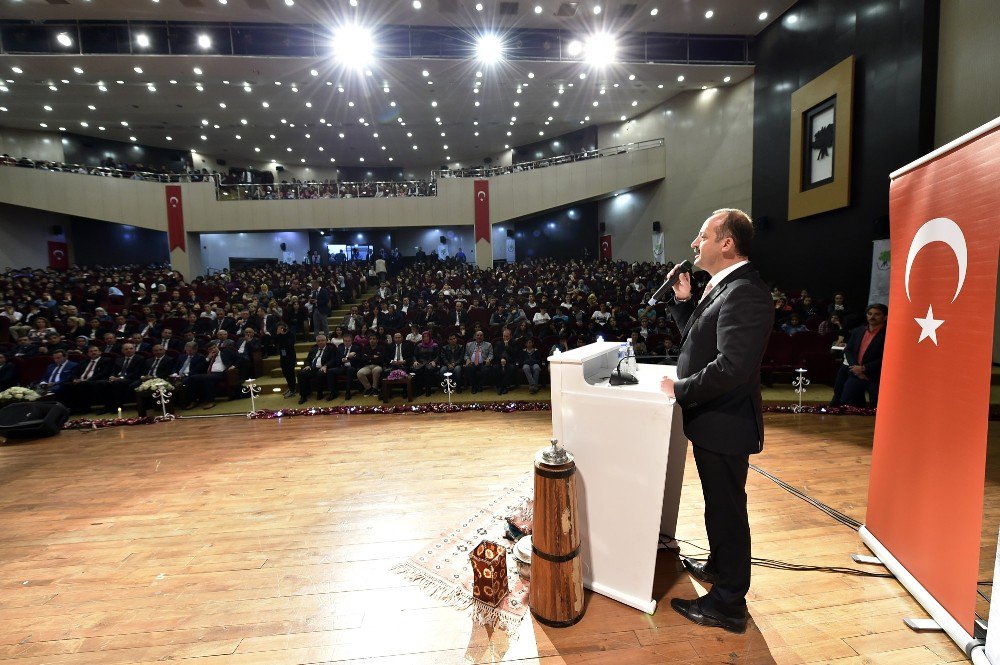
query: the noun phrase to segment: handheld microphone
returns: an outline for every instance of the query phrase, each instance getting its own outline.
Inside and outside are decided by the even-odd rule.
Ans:
[[[681,273],[690,273],[693,267],[689,260],[685,260],[676,267],[673,273],[653,295],[647,303],[652,306],[665,299],[667,293],[669,293],[677,282]]]

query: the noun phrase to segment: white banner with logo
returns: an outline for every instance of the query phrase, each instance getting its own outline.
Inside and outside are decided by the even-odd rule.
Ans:
[[[652,243],[653,263],[662,265],[666,263],[664,248],[664,234],[660,232],[652,234]]]
[[[508,264],[512,264],[516,262],[516,243],[514,237],[507,236],[506,240],[505,251],[506,260]]]
[[[888,305],[889,298],[890,254],[890,239],[873,240],[872,264],[869,297],[866,303],[880,303]]]

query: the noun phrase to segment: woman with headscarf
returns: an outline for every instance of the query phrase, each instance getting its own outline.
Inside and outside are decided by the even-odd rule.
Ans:
[[[417,391],[423,391],[426,396],[431,396],[437,380],[437,374],[439,350],[438,345],[432,338],[429,330],[423,330],[421,341],[415,346],[414,351],[413,371],[416,375]]]

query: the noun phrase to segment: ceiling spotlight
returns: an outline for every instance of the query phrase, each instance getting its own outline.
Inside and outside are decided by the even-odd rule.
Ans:
[[[592,10],[595,15],[599,15],[601,13],[602,9],[603,8],[599,5],[595,5]]]
[[[631,103],[632,108],[633,107],[635,107],[638,105],[638,101],[637,100],[633,100]]]
[[[22,74],[23,70],[19,67],[18,66],[14,66],[10,69],[16,74]]]
[[[139,33],[136,37],[136,44],[142,48],[146,48],[150,46],[150,40],[149,36],[145,33]]]
[[[769,15],[767,11],[762,11],[758,16],[759,21],[763,21],[767,19]]]
[[[83,74],[84,72],[84,70],[82,68],[78,67],[74,67],[73,69],[76,74]]]
[[[422,70],[422,76],[427,77],[429,76],[429,71],[427,70]]]
[[[614,37],[607,33],[602,32],[593,34],[588,38],[584,49],[585,53],[584,57],[586,61],[592,65],[599,67],[604,66],[615,61],[616,50],[617,46]]]
[[[628,80],[632,81],[635,80],[636,76],[633,74],[629,74],[628,79]]]
[[[571,40],[567,46],[567,52],[571,57],[575,57],[579,55],[583,50],[583,44],[578,40]]]
[[[370,31],[355,24],[350,24],[339,28],[334,32],[333,47],[335,57],[345,66],[355,69],[361,69],[373,58],[374,50],[373,39]]]
[[[482,3],[476,3],[475,7],[476,11],[483,11],[484,7]]]
[[[203,33],[198,36],[197,43],[202,49],[206,49],[210,48],[212,43],[211,39],[208,35]]]
[[[534,12],[535,14],[539,14],[542,13],[543,9],[540,5],[536,5],[534,8]]]
[[[57,92],[58,90],[57,86],[53,85],[48,85],[49,89],[54,92]]]
[[[725,76],[723,80],[724,83],[729,83],[731,80],[731,76]]]
[[[431,105],[433,107],[437,107],[438,103],[437,102],[432,100]]]
[[[173,140],[171,136],[165,136],[165,140],[170,141],[172,141]]]
[[[422,4],[421,0],[413,0],[412,5],[415,10],[417,10],[421,9],[422,5]]]
[[[141,67],[135,66],[137,67],[133,67],[133,71],[137,74],[141,74],[143,73],[143,69]]]
[[[65,47],[70,47],[73,43],[72,39],[67,32],[62,32],[57,35],[57,39],[58,43]]]
[[[200,83],[196,85],[196,89],[200,92],[204,91],[204,87]]]
[[[262,102],[262,107],[265,108],[269,108],[269,104],[267,101],[263,101],[265,102]]]
[[[656,16],[658,13],[658,8],[655,7],[650,10],[650,16]]]
[[[285,0],[285,5],[289,7],[293,6],[294,4],[294,0]]]
[[[798,19],[797,15],[791,14],[786,19],[788,24],[793,24],[797,23]]]
[[[47,105],[45,105],[44,104],[43,109],[47,111],[51,111],[53,110],[51,106]]]
[[[504,52],[504,44],[500,37],[495,34],[484,34],[478,38],[476,49],[478,58],[483,62],[487,64],[492,64],[502,59]],[[483,73],[477,72],[477,77],[481,77]]]
[[[553,101],[552,104],[553,107],[557,107],[559,106],[559,102],[557,101]]]
[[[678,83],[679,82],[683,82],[685,80],[685,76],[684,75],[679,75],[677,78]]]
[[[197,76],[201,76],[203,73],[201,68],[199,67],[194,67],[193,69],[193,73]]]
[[[710,9],[705,12],[705,18],[707,19],[711,19],[714,15],[714,11]]]

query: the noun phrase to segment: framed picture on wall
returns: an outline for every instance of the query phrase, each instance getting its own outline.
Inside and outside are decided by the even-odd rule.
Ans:
[[[850,181],[854,60],[852,55],[791,94],[788,219],[793,220],[848,206],[850,202]]]
[[[804,113],[802,117],[805,124],[804,144],[802,185],[803,189],[810,189],[833,182],[836,153],[835,146],[836,124],[836,96],[833,96]]]

